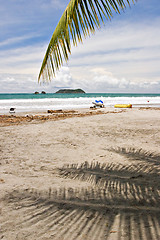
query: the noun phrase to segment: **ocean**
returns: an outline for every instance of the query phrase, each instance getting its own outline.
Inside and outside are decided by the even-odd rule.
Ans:
[[[97,100],[103,100],[105,107],[114,107],[115,104],[132,104],[133,107],[160,107],[160,94],[147,94],[113,93],[96,93],[74,94],[62,94],[50,93],[42,94],[20,93],[10,93],[6,94],[2,93],[0,95],[0,114],[4,114],[8,113],[10,108],[16,108],[16,112],[45,111],[52,109],[52,110],[63,109],[69,109],[88,108],[94,104],[91,103]]]

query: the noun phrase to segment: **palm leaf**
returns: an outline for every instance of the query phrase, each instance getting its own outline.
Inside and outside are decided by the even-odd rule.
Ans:
[[[71,54],[71,39],[75,47],[78,42],[82,42],[82,35],[85,37],[95,32],[95,27],[100,28],[101,21],[104,22],[103,17],[108,18],[106,19],[111,19],[113,15],[113,12],[120,13],[120,10],[124,10],[126,8],[126,4],[130,6],[130,2],[134,2],[137,0],[70,0],[70,1],[61,18],[56,28],[55,29],[47,49],[40,71],[39,75],[38,80],[46,81],[50,80],[54,77],[56,72],[63,64],[63,58],[67,62],[69,58],[69,54]]]

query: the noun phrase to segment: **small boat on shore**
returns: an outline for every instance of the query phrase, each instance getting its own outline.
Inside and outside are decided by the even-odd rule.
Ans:
[[[132,104],[117,104],[113,106],[116,108],[132,108]]]
[[[103,108],[104,106],[104,104],[102,100],[95,100],[95,102],[91,102],[95,105],[93,106],[94,108],[99,107]]]

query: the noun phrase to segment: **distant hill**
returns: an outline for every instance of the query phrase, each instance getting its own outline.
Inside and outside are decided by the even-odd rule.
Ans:
[[[81,89],[61,89],[56,92],[57,93],[86,93]]]

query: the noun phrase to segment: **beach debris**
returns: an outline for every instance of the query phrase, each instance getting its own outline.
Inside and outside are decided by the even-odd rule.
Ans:
[[[0,183],[5,183],[5,180],[4,179],[0,179]]]
[[[14,107],[10,108],[9,112],[11,113],[15,113],[15,109],[17,108],[12,108]]]
[[[46,112],[51,113],[66,113],[64,114],[69,113],[77,113],[77,111],[73,110],[64,110],[60,109],[58,110],[49,110]]]
[[[160,108],[158,107],[140,107],[139,110],[160,110]]]
[[[118,231],[111,230],[110,233],[116,233]]]
[[[84,112],[80,112],[73,110],[48,110],[48,113],[51,113],[53,114],[47,114],[47,113],[43,114],[37,114],[33,115],[29,114],[25,115],[0,115],[0,125],[2,126],[6,126],[16,124],[27,123],[32,122],[34,123],[38,121],[40,122],[41,121],[52,120],[54,121],[68,118],[77,117],[82,117],[96,115],[100,114],[117,113],[122,113],[120,111],[114,112],[116,111],[107,111],[105,112],[100,110],[95,112],[91,111]]]
[[[46,112],[51,113],[62,113],[64,111],[61,109],[57,110],[49,110]]]

